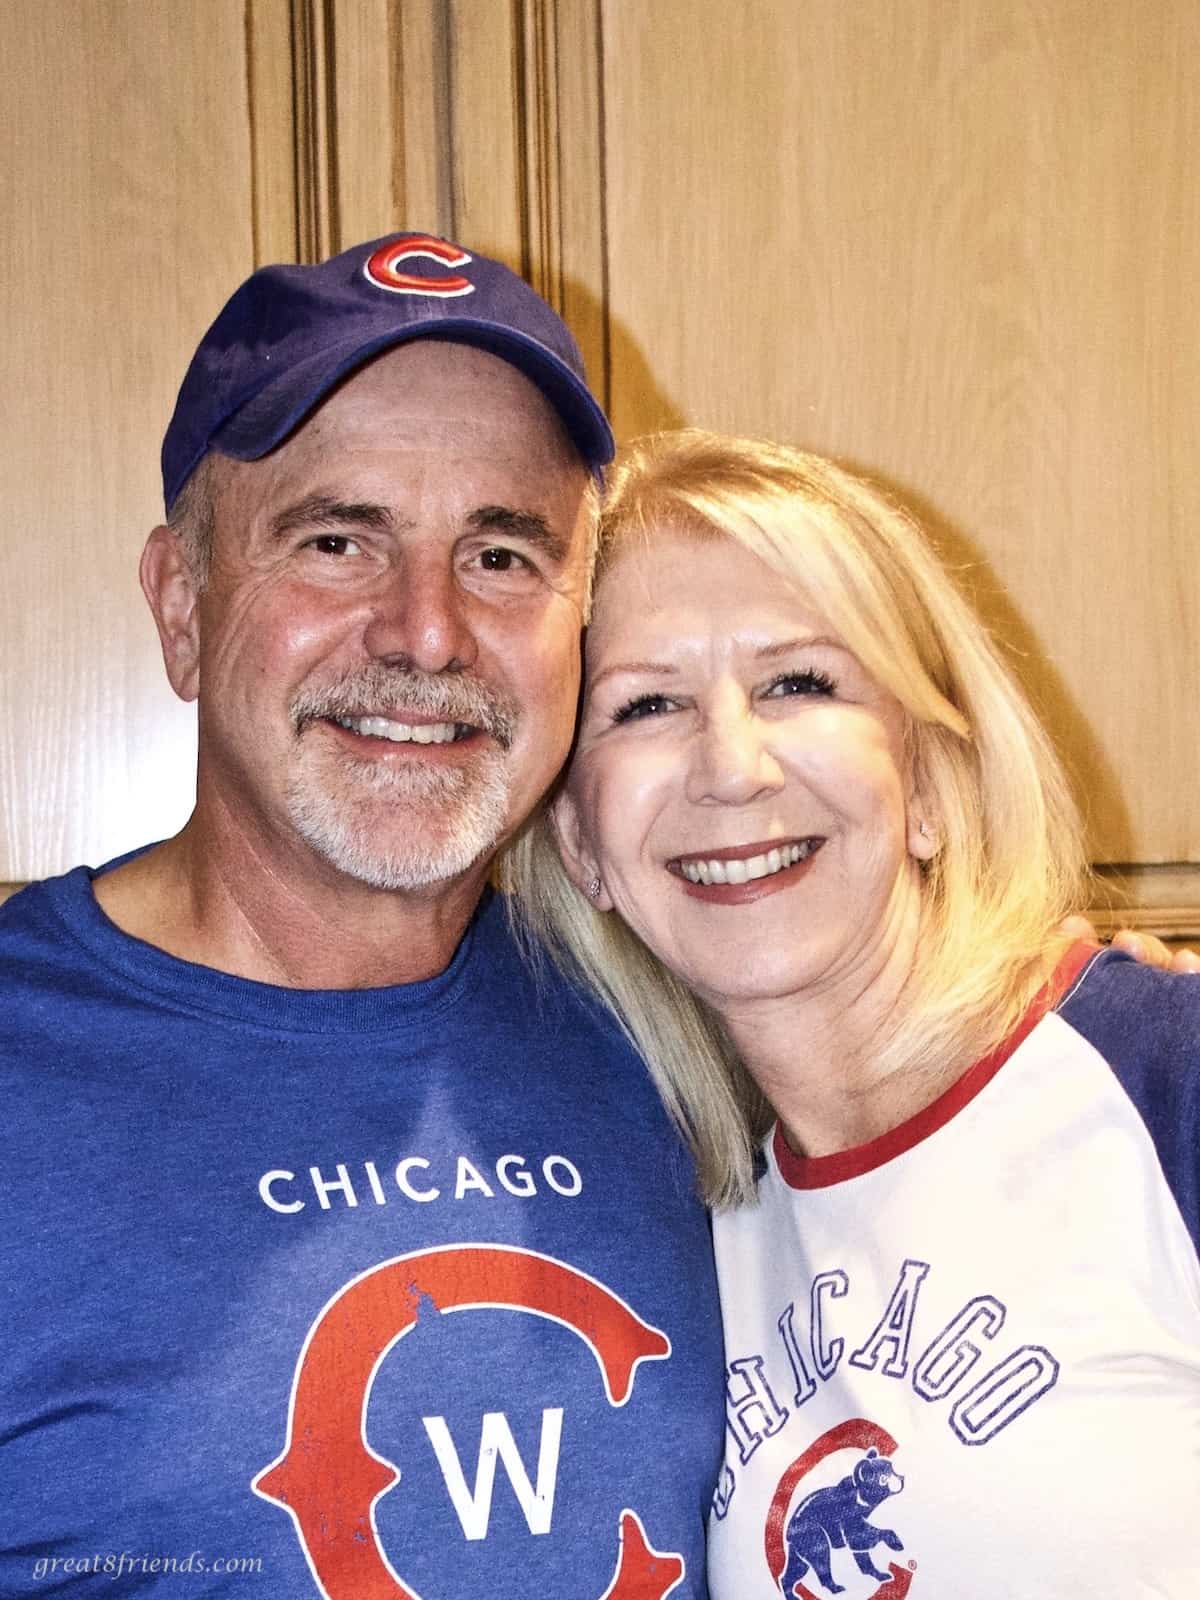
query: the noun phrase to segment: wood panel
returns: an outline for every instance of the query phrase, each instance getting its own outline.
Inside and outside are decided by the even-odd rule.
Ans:
[[[599,0],[392,0],[397,43],[394,190],[399,203],[395,226],[427,227],[500,258],[523,275],[566,317],[578,339],[598,393],[606,393],[608,331],[604,303],[605,274]]]
[[[525,159],[528,241],[526,275],[567,321],[579,344],[593,389],[607,407],[610,398],[611,366],[607,288],[600,0],[539,0],[525,8],[523,31],[524,45]]]
[[[246,0],[247,95],[250,130],[250,154],[254,264],[303,260],[312,243],[302,237],[316,207],[301,192],[311,185],[311,176],[300,159],[300,148],[309,142],[301,131],[301,118],[295,86],[297,37],[311,31],[311,21],[300,21],[294,0]]]
[[[184,363],[227,291],[253,264],[250,145],[245,0],[101,0],[7,0],[0,81],[5,137],[0,311],[6,335],[0,348],[7,551],[0,644],[0,880],[22,879],[108,855],[174,828],[187,813],[192,785],[193,716],[173,699],[163,677],[152,627],[136,585],[136,562],[145,534],[161,515],[156,456]]]
[[[261,0],[11,0],[0,81],[9,129],[5,254],[7,477],[25,539],[10,564],[0,644],[0,878],[19,878],[104,854],[174,825],[186,808],[191,721],[167,693],[132,576],[138,545],[157,511],[154,456],[185,357],[230,286],[262,260],[311,258],[397,226],[432,228],[508,259],[568,316],[621,435],[685,421],[798,439],[877,473],[924,509],[1009,644],[1080,778],[1100,859],[1140,864],[1126,875],[1150,925],[1200,933],[1200,822],[1191,801],[1200,767],[1193,689],[1200,666],[1200,586],[1196,582],[1200,384],[1187,303],[1200,266],[1200,207],[1187,162],[1200,132],[1200,11],[1187,0],[1062,0],[1049,10],[1021,0],[740,0]]]
[[[334,222],[329,249],[398,228],[420,229],[459,238],[520,268],[523,258],[523,195],[521,165],[521,11],[508,0],[324,0],[303,0],[323,18],[325,55],[329,62],[326,157]]]
[[[837,455],[881,476],[930,513],[954,562],[970,566],[986,614],[1010,644],[1080,783],[1098,860],[1161,863],[1200,862],[1200,742],[1194,690],[1199,677],[1200,379],[1190,304],[1200,275],[1200,199],[1191,157],[1200,142],[1200,9],[1190,0],[1059,0],[1050,8],[1015,0],[825,0],[661,1],[652,7],[612,0],[603,6],[605,197],[614,423],[622,436],[681,421],[788,438]],[[1200,909],[1200,877],[1179,879]]]
[[[393,0],[334,0],[332,11],[335,96],[333,130],[337,183],[337,249],[401,227],[404,204],[400,83],[401,63],[399,6]]]

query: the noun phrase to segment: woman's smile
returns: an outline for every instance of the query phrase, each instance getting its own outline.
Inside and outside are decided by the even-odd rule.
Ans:
[[[667,861],[667,870],[685,880],[685,892],[692,892],[696,898],[716,904],[738,904],[790,886],[799,880],[824,841],[819,835],[805,838],[763,842],[720,850],[682,855]]]

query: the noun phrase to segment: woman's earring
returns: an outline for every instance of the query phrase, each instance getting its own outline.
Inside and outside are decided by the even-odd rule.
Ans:
[[[590,900],[594,902],[598,900],[602,887],[602,882],[600,876],[594,876],[589,882],[587,886],[587,894]]]

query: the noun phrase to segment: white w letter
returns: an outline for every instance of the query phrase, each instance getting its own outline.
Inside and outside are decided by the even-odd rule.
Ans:
[[[487,1413],[483,1415],[474,1491],[469,1490],[459,1456],[443,1417],[425,1417],[423,1421],[465,1536],[472,1541],[487,1537],[497,1460],[499,1455],[531,1532],[536,1535],[550,1532],[562,1425],[562,1407],[543,1411],[536,1488],[531,1484],[504,1413]]]

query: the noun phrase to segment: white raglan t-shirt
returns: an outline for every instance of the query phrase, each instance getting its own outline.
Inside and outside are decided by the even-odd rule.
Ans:
[[[1055,1008],[1040,1003],[1013,1037],[909,1122],[863,1147],[820,1159],[797,1158],[777,1132],[769,1142],[757,1205],[718,1216],[715,1228],[727,1360],[727,1454],[709,1524],[712,1600],[758,1600],[772,1595],[929,1600],[1196,1600],[1200,1580],[1200,976],[1171,976],[1081,946],[1061,971]]]

